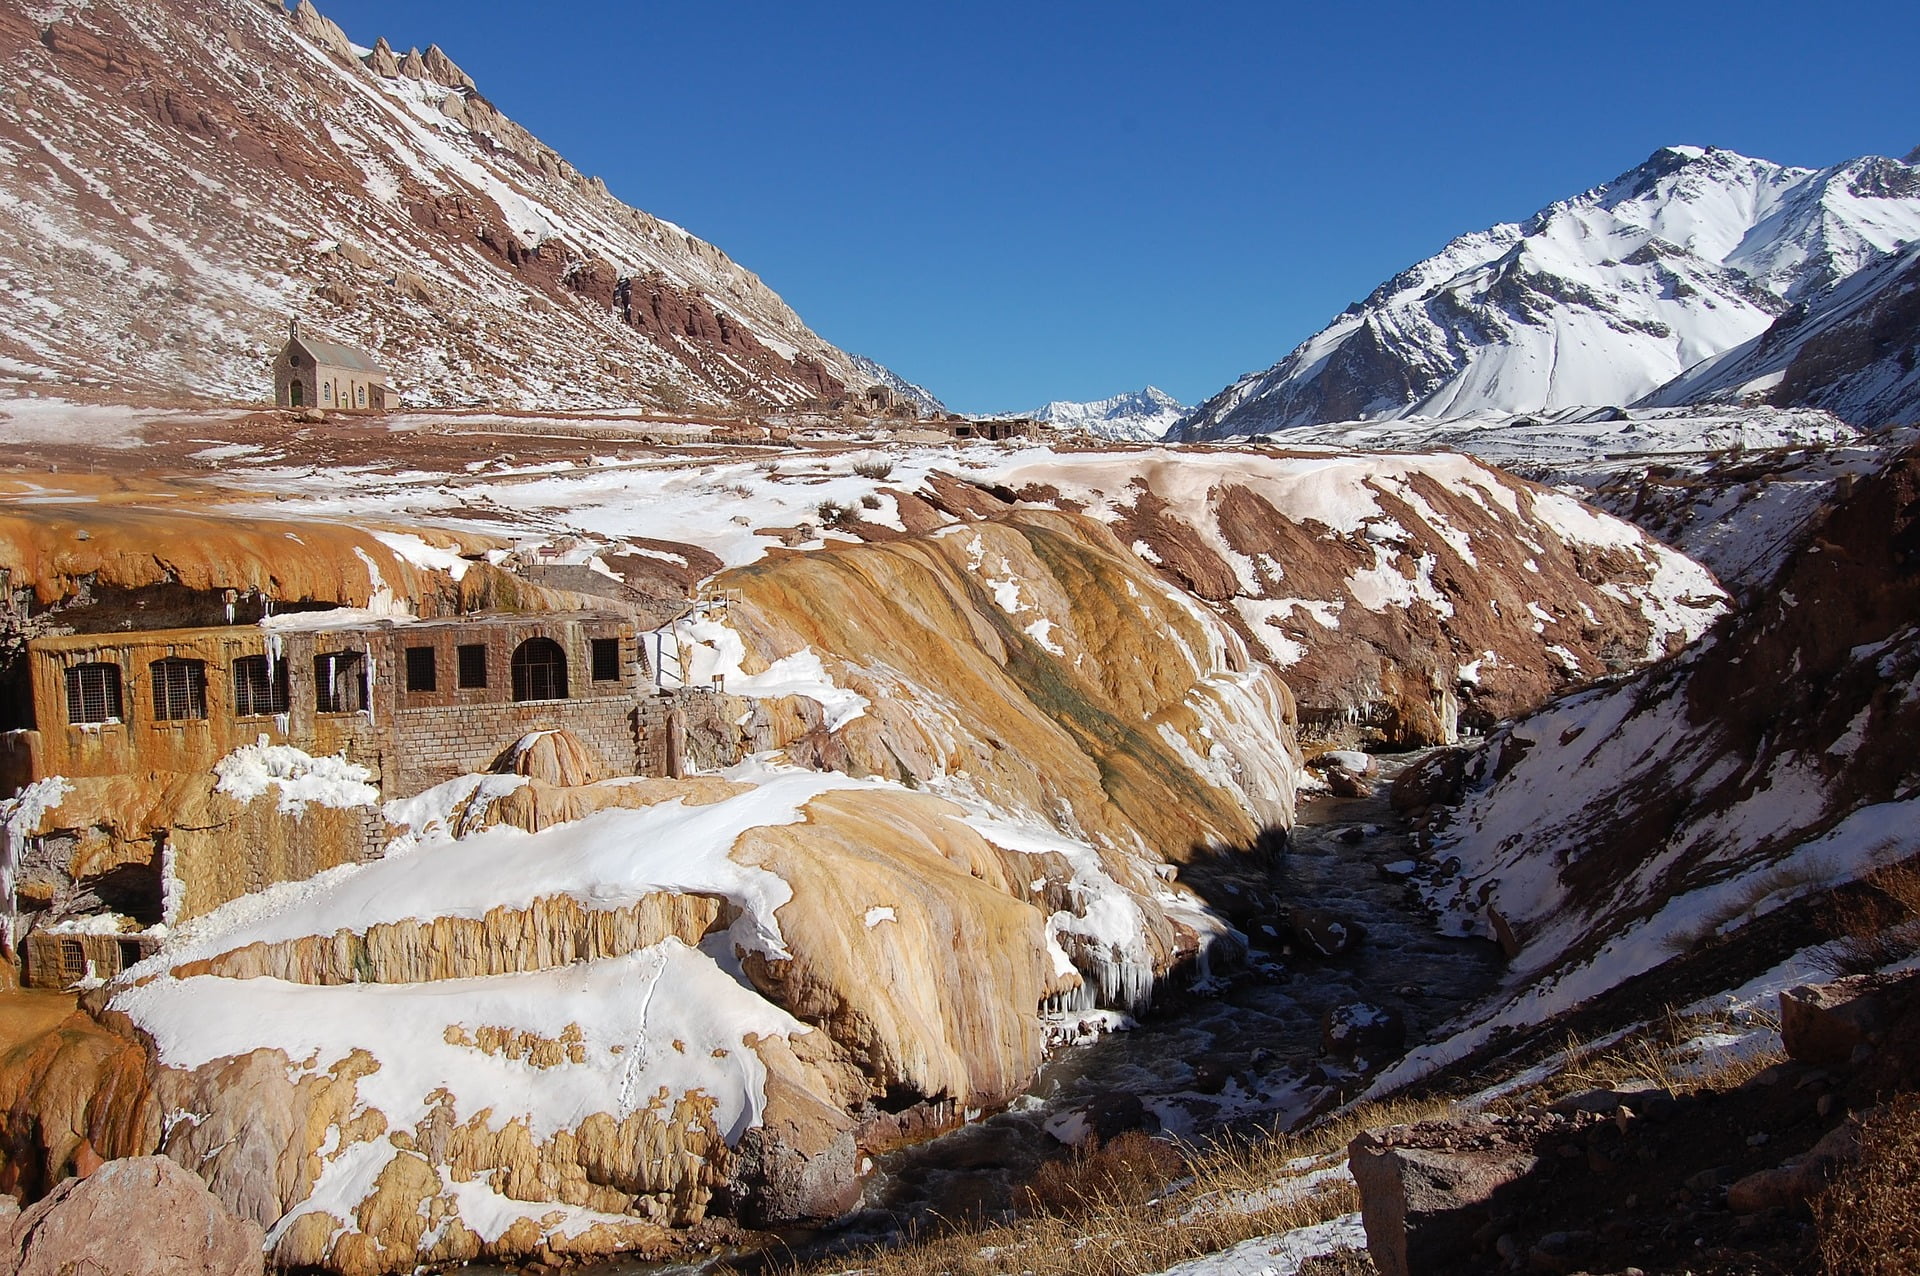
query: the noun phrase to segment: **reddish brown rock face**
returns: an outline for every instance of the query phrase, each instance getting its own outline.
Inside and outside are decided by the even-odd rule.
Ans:
[[[1008,494],[1086,510],[1108,521],[1121,541],[1236,627],[1285,678],[1300,702],[1303,737],[1359,734],[1399,747],[1451,741],[1458,726],[1479,730],[1537,705],[1553,693],[1667,654],[1704,629],[1725,603],[1710,575],[1642,535],[1563,496],[1457,455],[1316,455],[1269,450],[1154,451],[1063,455],[997,475]]]
[[[1909,452],[1851,490],[1788,559],[1768,595],[1723,624],[1684,657],[1624,683],[1562,700],[1504,730],[1465,768],[1463,804],[1438,832],[1439,846],[1464,864],[1458,897],[1497,912],[1517,942],[1520,973],[1536,978],[1591,960],[1617,982],[1788,900],[1910,852],[1916,762],[1910,742],[1920,735],[1920,630],[1920,458]]]
[[[15,285],[55,304],[25,311],[0,339],[0,353],[56,382],[106,381],[125,391],[205,401],[267,395],[269,348],[292,314],[380,354],[404,403],[489,402],[500,406],[636,404],[670,410],[753,409],[827,402],[867,379],[752,275],[713,247],[622,203],[499,113],[437,48],[399,58],[383,44],[362,64],[341,30],[309,6],[290,16],[248,0],[165,1],[133,11],[109,7],[68,10],[46,22],[0,12],[0,59],[37,68],[0,106],[0,142],[16,157],[0,187],[19,200],[0,213],[0,252],[17,270]]]

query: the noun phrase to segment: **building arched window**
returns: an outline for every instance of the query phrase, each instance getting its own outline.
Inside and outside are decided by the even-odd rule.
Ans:
[[[334,387],[332,381],[325,381],[321,383],[322,401],[329,404],[333,402],[334,394]]]
[[[366,407],[366,392],[364,384],[355,383],[355,402],[357,407]]]
[[[568,695],[568,686],[565,653],[558,643],[549,638],[535,637],[522,642],[514,651],[511,661],[513,699],[517,701],[566,699]]]
[[[104,662],[90,662],[72,665],[65,669],[66,692],[70,724],[89,724],[119,721],[123,716],[121,669],[117,664]]]
[[[154,716],[157,720],[166,721],[205,719],[207,715],[205,664],[201,661],[170,656],[150,663],[150,671]]]

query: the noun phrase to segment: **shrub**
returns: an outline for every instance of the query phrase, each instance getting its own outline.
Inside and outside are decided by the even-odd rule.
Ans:
[[[1824,1269],[1831,1276],[1903,1276],[1920,1270],[1920,1095],[1906,1094],[1862,1119],[1859,1132],[1861,1155],[1857,1163],[1842,1170],[1833,1184],[1813,1202],[1816,1233]]]
[[[892,461],[884,459],[864,459],[853,464],[853,470],[856,475],[871,480],[885,480],[893,473],[894,465]]]
[[[1172,1144],[1133,1130],[1075,1151],[1071,1156],[1046,1162],[1017,1196],[1020,1212],[1030,1215],[1045,1214],[1068,1217],[1086,1214],[1100,1207],[1137,1206],[1155,1198],[1185,1168],[1182,1156]]]
[[[862,508],[871,510],[880,508],[882,503],[880,498],[876,494],[868,493],[862,496],[860,501]]]
[[[850,507],[831,501],[822,501],[817,508],[817,514],[822,524],[829,527],[839,526],[851,520],[853,513]]]

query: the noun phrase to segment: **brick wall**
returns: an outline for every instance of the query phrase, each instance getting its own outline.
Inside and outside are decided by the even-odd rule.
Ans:
[[[639,717],[634,701],[621,696],[588,699],[462,706],[457,712],[440,707],[396,710],[385,734],[390,753],[382,758],[383,790],[394,795],[412,794],[466,773],[485,771],[518,740],[530,732],[560,728],[568,730],[599,758],[609,775],[662,774],[662,769],[648,769],[643,762]],[[649,733],[657,741],[659,732]]]

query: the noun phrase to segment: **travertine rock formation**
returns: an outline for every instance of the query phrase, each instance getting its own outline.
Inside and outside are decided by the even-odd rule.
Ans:
[[[1119,540],[1241,630],[1258,656],[1280,671],[1299,700],[1304,729],[1329,736],[1356,725],[1396,746],[1450,742],[1458,722],[1477,729],[1535,707],[1552,692],[1662,657],[1698,635],[1725,607],[1725,595],[1707,572],[1638,531],[1561,493],[1522,481],[1461,454],[1324,454],[1240,447],[1227,452],[1153,450],[1048,456],[991,471],[998,492],[1009,498],[1084,510],[1109,524]]]

